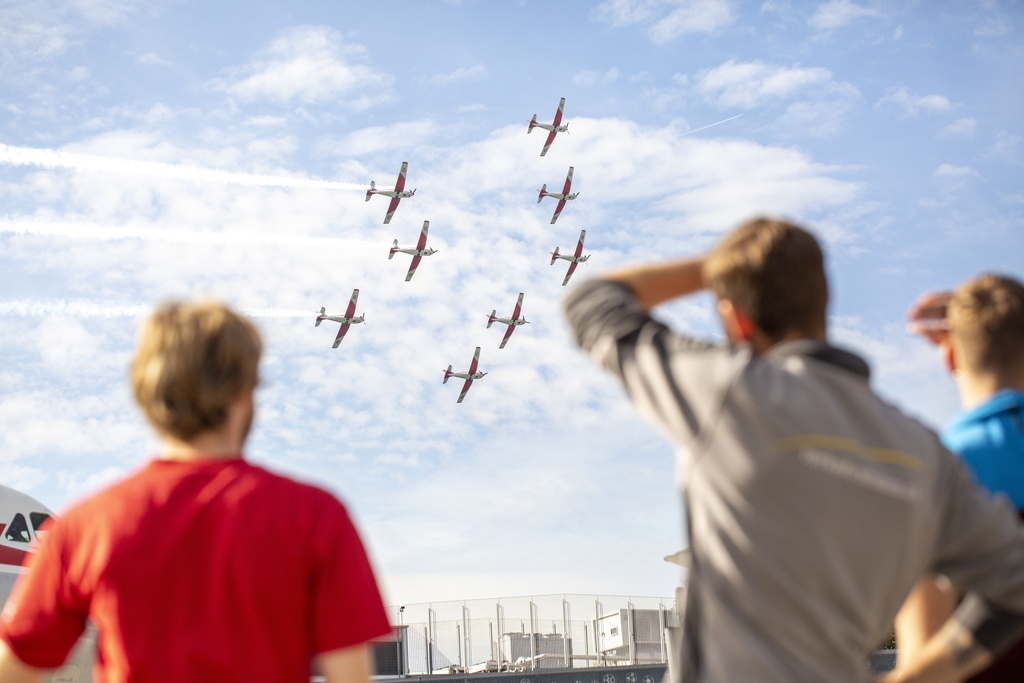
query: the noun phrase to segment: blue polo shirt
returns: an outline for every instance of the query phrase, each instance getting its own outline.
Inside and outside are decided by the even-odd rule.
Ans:
[[[1024,391],[1007,389],[996,393],[986,402],[972,409],[958,414],[942,434],[942,441],[949,450],[959,454],[974,471],[979,483],[993,492],[1003,492],[1009,497],[1018,510],[1024,511]]]

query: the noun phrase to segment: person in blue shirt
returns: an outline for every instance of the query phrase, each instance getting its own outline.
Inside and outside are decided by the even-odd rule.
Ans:
[[[998,275],[984,275],[969,281],[953,292],[926,294],[910,311],[910,328],[938,346],[944,363],[955,379],[964,410],[953,419],[941,436],[944,446],[961,456],[981,485],[997,495],[1005,496],[1024,519],[1024,285],[1012,278]],[[901,667],[919,655],[921,647],[943,624],[956,607],[961,597],[944,577],[934,576],[923,579],[912,591],[896,619],[896,635]],[[975,682],[1018,681],[1024,679],[1024,645],[1018,645],[989,668],[970,680]]]

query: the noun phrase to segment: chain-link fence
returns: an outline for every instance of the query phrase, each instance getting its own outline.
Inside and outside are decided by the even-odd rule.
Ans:
[[[398,625],[398,657],[406,674],[548,669],[663,663],[667,661],[667,628],[678,626],[673,600],[665,598],[564,594],[415,604],[388,608],[392,623]]]

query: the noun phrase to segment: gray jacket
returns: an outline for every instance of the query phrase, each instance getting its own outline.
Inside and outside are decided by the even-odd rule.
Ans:
[[[684,680],[721,683],[826,681],[832,683],[867,681],[866,658],[889,633],[896,613],[915,582],[929,571],[943,574],[962,590],[972,590],[999,608],[1024,614],[1024,532],[1008,502],[985,493],[933,432],[880,399],[869,387],[867,365],[855,355],[815,341],[784,342],[758,357],[745,345],[713,345],[675,334],[640,308],[629,289],[615,282],[591,281],[578,288],[566,301],[566,313],[578,344],[620,379],[637,407],[664,429],[679,448],[681,481],[686,496],[694,561],[685,615]]]

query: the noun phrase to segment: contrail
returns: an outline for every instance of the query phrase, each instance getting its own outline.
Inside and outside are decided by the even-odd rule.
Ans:
[[[707,125],[696,129],[690,130],[680,134],[680,136],[690,135],[690,134],[705,130],[707,129],[735,119],[740,117],[743,115],[742,113],[737,115],[718,122]]]
[[[52,300],[18,300],[0,301],[0,316],[37,317],[108,318],[133,318],[148,315],[155,307],[150,305],[124,304],[83,300],[72,300],[54,299]],[[317,312],[297,309],[271,308],[238,308],[240,312],[250,317],[261,318],[302,318],[315,316]]]
[[[232,172],[184,165],[101,156],[0,144],[0,164],[16,166],[34,166],[54,169],[58,168],[132,175],[200,182],[255,186],[360,191],[368,189],[362,185],[317,179]]]
[[[115,240],[136,239],[155,241],[206,244],[272,245],[301,247],[359,249],[376,249],[387,248],[380,243],[363,240],[282,234],[220,232],[174,229],[163,227],[113,226],[79,222],[57,221],[44,221],[36,219],[13,219],[0,217],[0,234],[67,237],[76,239],[97,240]]]

